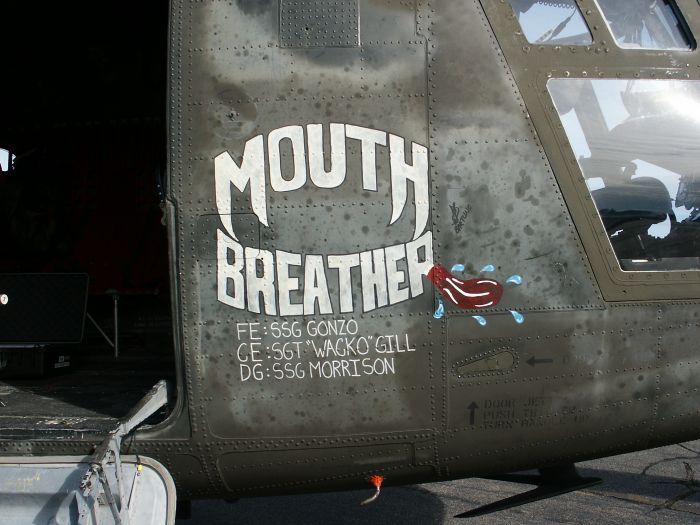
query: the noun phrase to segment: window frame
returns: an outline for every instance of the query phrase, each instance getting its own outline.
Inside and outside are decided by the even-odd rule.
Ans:
[[[519,25],[523,36],[530,45],[544,45],[548,46],[563,45],[556,42],[549,43],[545,42],[539,43],[530,41],[525,34],[526,32],[526,27],[521,22],[515,9],[512,4],[512,0],[507,0]],[[580,21],[584,24],[591,42],[586,43],[568,44],[566,45],[577,45],[582,46],[591,45],[593,42],[593,36],[586,20],[581,10],[580,6],[576,4],[575,0],[571,0],[577,12],[580,16]]]
[[[673,48],[651,47],[635,47],[628,45],[622,45],[617,39],[611,28],[607,17],[603,14],[604,12],[598,0],[594,0],[596,6],[604,21],[606,27],[613,41],[618,48],[633,51],[671,51],[688,53],[694,51],[697,47],[697,42],[691,29],[685,19],[684,14],[678,4],[678,0],[668,0],[674,3],[672,10],[678,21],[682,29],[685,33],[689,40],[689,48]]]
[[[559,122],[564,128],[564,132],[567,138],[567,146],[576,160],[579,170],[585,181],[591,180],[590,173],[585,173],[579,160],[576,156],[576,152],[572,148],[569,143],[569,136],[563,122],[562,117],[556,109],[556,104],[550,88],[552,82],[560,80],[566,81],[585,80],[592,82],[609,80],[612,81],[630,81],[647,80],[645,79],[623,78],[606,79],[604,78],[581,78],[577,77],[561,78],[548,78],[546,86],[551,101],[555,108]],[[700,266],[693,269],[665,269],[659,270],[627,269],[623,268],[623,259],[616,251],[609,233],[606,231],[608,243],[612,249],[618,268],[625,273],[633,272],[637,273],[644,272],[650,272],[654,273],[663,272],[671,272],[675,273],[684,272],[700,272]],[[599,206],[595,201],[595,197],[588,186],[586,181],[586,188],[597,211],[600,222],[604,224],[603,215]],[[651,82],[694,82],[700,88],[700,80],[660,79],[655,79]],[[584,134],[584,138],[588,141],[590,138]],[[700,165],[700,158],[698,158],[699,163]],[[700,99],[698,103],[700,106]]]
[[[697,47],[691,50],[653,50],[637,48],[619,48],[594,0],[578,0],[578,4],[592,34],[593,44],[589,46],[546,46],[529,44],[520,30],[520,26],[509,2],[480,1],[514,78],[515,84],[531,119],[534,134],[553,173],[581,242],[583,264],[588,264],[599,286],[602,297],[609,302],[700,299],[700,271],[622,271],[578,163],[547,87],[550,78],[670,79],[700,80],[700,53]],[[693,37],[700,32],[700,6],[697,0],[676,0]]]

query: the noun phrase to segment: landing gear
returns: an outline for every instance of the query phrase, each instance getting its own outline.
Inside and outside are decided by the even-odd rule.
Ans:
[[[517,474],[509,474],[488,478],[489,479],[533,485],[538,485],[534,489],[463,513],[455,516],[457,518],[465,518],[478,516],[519,506],[596,485],[602,482],[602,479],[593,477],[583,477],[578,474],[574,464],[560,466],[543,469],[539,469],[539,475]]]

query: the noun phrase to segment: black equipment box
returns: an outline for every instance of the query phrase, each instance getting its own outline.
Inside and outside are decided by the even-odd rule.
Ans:
[[[0,346],[33,345],[55,343],[76,343],[82,341],[87,300],[88,282],[88,274],[62,274],[41,273],[37,274],[0,274]]]

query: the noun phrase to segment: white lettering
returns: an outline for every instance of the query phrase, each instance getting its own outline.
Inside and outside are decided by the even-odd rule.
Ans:
[[[328,268],[338,269],[339,286],[340,313],[348,313],[353,311],[352,282],[351,269],[360,265],[359,254],[350,254],[348,255],[334,255],[328,256]]]
[[[220,302],[232,307],[270,315],[293,316],[355,312],[361,301],[363,312],[406,301],[424,292],[423,276],[432,265],[432,233],[427,231],[430,203],[427,147],[411,142],[411,153],[406,151],[407,141],[398,136],[369,128],[330,122],[325,134],[323,124],[313,123],[305,126],[290,125],[269,132],[268,136],[258,135],[246,141],[239,163],[226,151],[215,157],[215,199],[222,226],[217,231],[217,297]],[[252,210],[264,226],[268,225],[266,172],[272,191],[289,192],[302,188],[309,182],[318,188],[331,189],[341,186],[347,178],[347,139],[360,140],[362,163],[362,189],[377,192],[377,146],[388,147],[388,163],[392,203],[390,226],[403,217],[409,194],[408,181],[412,183],[415,217],[413,236],[409,243],[373,249],[360,253],[329,255],[308,255],[283,251],[267,251],[239,244],[232,221],[234,192],[249,192]]]
[[[363,189],[373,191],[377,191],[376,154],[376,146],[386,146],[386,140],[387,133],[382,131],[350,125],[346,125],[345,132],[348,138],[360,140],[361,145]]]
[[[305,271],[304,294],[304,315],[313,315],[315,312],[315,304],[318,300],[319,308],[319,313],[324,314],[332,313],[332,309],[328,289],[323,262],[323,257],[318,255],[308,255],[306,258]]]
[[[242,273],[244,266],[244,252],[243,247],[217,228],[217,297],[219,301],[235,308],[244,309],[245,293],[245,287],[244,278]],[[229,263],[229,255],[233,255],[233,260]]]
[[[244,150],[241,165],[237,165],[228,152],[223,152],[215,158],[215,191],[217,208],[223,225],[228,233],[233,239],[238,240],[233,229],[231,218],[232,209],[231,202],[231,184],[242,193],[250,183],[250,196],[252,209],[262,224],[268,227],[265,182],[263,136],[259,135],[247,141]]]
[[[362,284],[363,304],[364,312],[370,311],[388,304],[386,273],[384,250],[380,249],[360,253],[360,261],[362,272]]]
[[[419,238],[406,244],[406,250],[409,273],[411,296],[415,298],[423,293],[423,281],[422,277],[433,265],[433,257],[432,232],[428,231]]]
[[[428,182],[428,159],[427,148],[412,142],[412,165],[406,164],[404,146],[404,139],[394,135],[389,135],[390,149],[390,163],[392,194],[392,215],[390,224],[394,224],[401,216],[405,207],[407,198],[407,181],[413,182],[415,206],[416,210],[414,240],[425,231],[428,219],[430,206]]]
[[[262,294],[266,314],[272,315],[276,315],[274,276],[274,260],[273,255],[269,251],[246,247],[245,249],[246,265],[246,276],[248,307],[249,311],[256,313],[260,313],[260,294]],[[262,273],[258,276],[258,263],[260,263]]]
[[[304,311],[303,303],[291,303],[290,292],[299,290],[299,278],[289,276],[289,266],[301,266],[302,259],[301,254],[290,253],[277,250],[275,256],[276,260],[278,289],[279,307],[280,315],[284,316],[291,315],[302,315]]]
[[[323,132],[321,124],[307,124],[308,159],[310,179],[318,188],[334,188],[339,186],[344,182],[346,175],[346,149],[345,128],[344,124],[330,123],[330,171],[326,171],[323,141]]]
[[[268,149],[270,176],[270,182],[273,190],[279,192],[286,192],[296,190],[302,187],[306,182],[306,157],[304,139],[304,132],[302,126],[287,126],[271,131],[268,136]],[[282,172],[281,151],[281,142],[288,139],[291,143],[293,162],[293,167],[294,171],[292,177],[288,179],[283,178]]]
[[[391,304],[396,304],[423,293],[423,276],[432,265],[432,235],[430,231],[414,241],[355,254],[325,256],[291,253],[278,250],[273,254],[268,251],[242,246],[230,238],[222,231],[218,230],[217,292],[219,301],[233,307],[259,313],[263,310],[268,314],[285,316],[335,313],[328,283],[328,270],[337,270],[337,296],[335,300],[340,307],[340,313],[351,313],[354,309],[351,269],[358,267],[363,310],[367,312]],[[303,271],[303,287],[300,278],[290,274],[293,267]],[[303,295],[303,303],[292,302],[293,291]],[[259,304],[261,294],[264,307]]]
[[[389,304],[395,304],[409,299],[409,287],[400,288],[401,285],[405,283],[405,271],[399,270],[397,265],[398,261],[405,259],[406,253],[405,245],[400,244],[385,248],[387,277],[387,283],[389,299]]]

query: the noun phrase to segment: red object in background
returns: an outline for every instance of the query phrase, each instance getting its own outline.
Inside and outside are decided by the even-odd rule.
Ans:
[[[474,309],[491,307],[499,303],[503,293],[503,287],[499,282],[489,279],[480,278],[464,281],[456,278],[443,266],[435,263],[428,272],[427,276],[438,289],[443,297],[458,307],[464,309]]]

